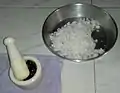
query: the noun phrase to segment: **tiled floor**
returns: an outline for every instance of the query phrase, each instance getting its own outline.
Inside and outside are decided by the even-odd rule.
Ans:
[[[58,7],[62,5],[64,5],[68,3],[73,3],[77,2],[86,3],[91,3],[91,0],[0,0],[0,6],[8,6],[6,7],[11,6],[15,6],[19,7],[17,6],[22,7],[20,6],[25,7],[35,6],[44,7]]]
[[[42,26],[46,17],[47,17],[49,13],[53,11],[55,8],[65,4],[74,2],[91,3],[98,6],[102,7],[110,13],[116,21],[118,26],[118,30],[119,30],[120,20],[119,15],[120,17],[120,0],[68,0],[0,0],[0,53],[4,53],[6,52],[5,48],[3,44],[3,38],[7,36],[13,36],[16,40],[16,44],[21,52],[23,53],[30,54],[36,54],[53,55],[45,46],[43,43],[41,33]],[[71,93],[75,92],[80,93],[119,93],[120,91],[120,87],[119,89],[120,83],[120,77],[119,73],[120,67],[120,61],[119,63],[120,57],[120,49],[119,51],[120,42],[119,33],[118,38],[118,39],[114,47],[105,55],[98,59],[97,60],[84,63],[78,63],[80,64],[69,62],[65,60],[64,63],[62,71],[62,93]]]
[[[102,7],[120,7],[120,0],[92,0],[92,4]]]
[[[17,48],[21,49],[19,50],[23,52],[25,52],[23,51],[28,52],[29,50],[33,52],[31,53],[34,53],[31,49],[34,47],[38,48],[39,46],[43,46],[42,37],[40,32],[42,28],[42,24],[43,24],[45,19],[49,13],[53,11],[56,8],[49,8],[51,9],[46,8],[38,9],[40,8],[36,9],[32,8],[33,9],[29,8],[0,8],[0,26],[1,30],[0,35],[1,41],[4,37],[11,36],[12,36],[16,39],[17,43],[16,41],[17,46],[21,46]],[[5,49],[2,40],[0,43],[0,52],[4,53],[5,51]],[[32,44],[31,42],[32,40]]]

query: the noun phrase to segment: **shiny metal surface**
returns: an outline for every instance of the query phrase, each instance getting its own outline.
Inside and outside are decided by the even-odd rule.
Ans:
[[[100,22],[102,28],[103,28],[106,35],[106,43],[107,41],[106,46],[105,52],[104,55],[107,52],[113,47],[117,39],[118,31],[116,24],[114,20],[111,16],[110,14],[109,14],[104,10],[96,6],[95,6],[88,4],[83,4],[78,3],[74,4],[71,4],[64,6],[61,7],[52,12],[46,19],[43,25],[42,32],[43,39],[45,44],[51,52],[52,52],[56,55],[69,60],[76,61],[78,62],[82,60],[87,61],[83,59],[74,59],[66,58],[62,56],[61,56],[50,47],[51,42],[49,36],[49,34],[53,32],[57,25],[57,29],[59,27],[60,27],[66,23],[62,22],[64,23],[59,26],[58,25],[60,23],[64,20],[70,18],[71,18],[73,19],[68,21],[72,21],[77,20],[81,17],[84,17],[91,18],[95,20],[99,21],[99,24]],[[86,59],[89,60],[96,59],[94,58],[88,58],[90,59]],[[98,57],[102,56],[104,54],[100,55]]]

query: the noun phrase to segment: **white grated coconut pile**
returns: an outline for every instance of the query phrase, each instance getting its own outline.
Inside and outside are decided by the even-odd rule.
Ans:
[[[92,19],[90,20],[87,18],[82,18],[78,21],[80,22],[73,21],[72,23],[69,22],[62,27],[57,29],[58,30],[51,34],[50,33],[50,38],[52,42],[51,46],[54,50],[54,51],[58,52],[59,55],[72,59],[86,59],[96,57],[100,54],[104,53],[105,52],[102,48],[100,49],[95,49],[96,44],[97,40],[93,40],[92,36],[91,38],[92,30],[93,32],[95,28],[96,29],[99,31],[100,27],[100,25],[98,21]]]

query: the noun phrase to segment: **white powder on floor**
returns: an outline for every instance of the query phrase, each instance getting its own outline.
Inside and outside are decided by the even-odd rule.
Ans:
[[[100,27],[100,26],[99,22],[95,20],[91,20],[87,19],[85,21],[85,18],[83,18],[79,20],[79,22],[74,21],[71,23],[69,22],[62,27],[57,29],[58,30],[51,34],[50,33],[50,38],[52,42],[52,44],[51,45],[54,50],[54,51],[58,52],[59,55],[69,58],[74,59],[86,59],[94,57],[96,57],[100,54],[104,53],[104,51],[101,47],[101,49],[95,49],[96,44],[97,40],[93,40],[93,38],[91,36],[93,30],[95,29],[99,29]]]

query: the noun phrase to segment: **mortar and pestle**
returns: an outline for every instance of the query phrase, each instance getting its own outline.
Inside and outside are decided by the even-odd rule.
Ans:
[[[9,71],[9,77],[12,82],[19,87],[23,89],[32,89],[38,86],[41,80],[42,75],[42,71],[40,70],[42,70],[41,65],[39,61],[39,60],[34,57],[28,56],[23,57],[20,53],[15,45],[15,39],[11,38],[12,37],[8,37],[4,39],[4,44],[6,47],[9,59],[10,66]]]

